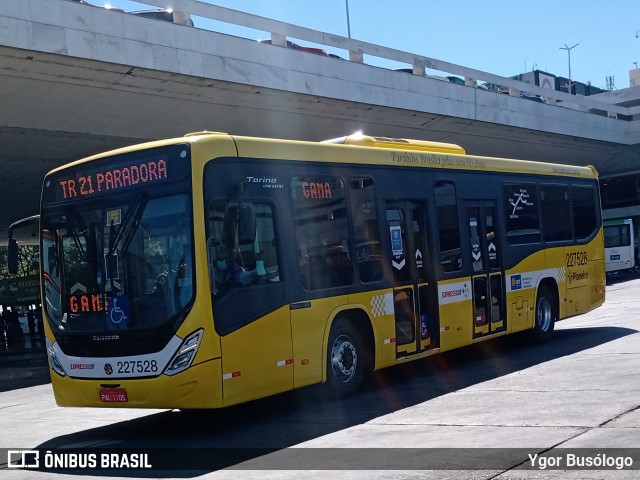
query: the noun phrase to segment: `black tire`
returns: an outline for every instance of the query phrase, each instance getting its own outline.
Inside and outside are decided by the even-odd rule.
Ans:
[[[548,286],[543,285],[538,288],[536,300],[535,315],[535,322],[533,332],[534,337],[540,341],[548,340],[553,334],[555,324],[558,319],[558,307],[556,298],[552,291]]]
[[[362,335],[354,325],[345,319],[338,319],[332,326],[329,337],[327,356],[327,383],[330,393],[335,397],[344,397],[352,394],[360,388],[371,370],[370,354]]]

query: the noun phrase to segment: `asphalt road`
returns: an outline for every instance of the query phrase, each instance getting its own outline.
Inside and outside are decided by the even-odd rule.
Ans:
[[[0,350],[0,392],[4,392],[12,390],[50,383],[49,373],[47,360],[43,345],[38,345],[38,348],[26,349],[8,353]]]
[[[273,479],[375,478],[526,479],[549,478],[592,479],[640,479],[640,280],[638,273],[611,277],[605,306],[588,314],[559,322],[553,340],[537,345],[522,335],[501,338],[380,372],[369,388],[348,400],[327,399],[318,386],[219,411],[148,411],[117,409],[62,409],[55,405],[49,383],[0,392],[0,451],[6,458],[6,449],[34,448],[59,452],[61,448],[90,452],[110,448],[131,452],[151,452],[152,460],[164,470],[51,470],[0,469],[0,479],[98,477],[121,478],[168,478]],[[636,470],[566,469],[567,454],[632,458]],[[559,467],[540,469],[540,457],[532,468],[529,455],[560,458]],[[2,385],[13,385],[1,377]]]

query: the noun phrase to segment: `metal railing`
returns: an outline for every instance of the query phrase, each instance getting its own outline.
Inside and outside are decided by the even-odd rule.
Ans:
[[[195,0],[137,0],[138,2],[162,8],[169,8],[192,15],[265,32],[270,35],[273,45],[286,46],[287,37],[347,51],[349,61],[363,63],[365,55],[407,64],[415,75],[427,76],[427,69],[463,77],[466,87],[478,87],[478,82],[500,85],[505,92],[512,96],[518,97],[522,94],[544,98],[545,103],[555,105],[561,102],[565,106],[588,113],[594,113],[614,118],[633,119],[635,115],[640,115],[640,107],[623,107],[592,98],[549,89],[525,82],[466,67],[449,62],[418,54],[403,51],[355,39],[311,29]]]

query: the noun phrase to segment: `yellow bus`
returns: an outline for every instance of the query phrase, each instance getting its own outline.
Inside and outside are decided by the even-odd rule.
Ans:
[[[372,371],[527,329],[541,339],[551,336],[556,321],[589,311],[603,303],[605,295],[605,258],[597,172],[592,168],[473,156],[457,145],[358,135],[317,143],[241,137],[202,131],[179,138],[120,149],[81,160],[52,171],[44,179],[40,219],[43,313],[53,388],[58,406],[173,408],[219,408],[322,382],[338,395],[352,393]]]

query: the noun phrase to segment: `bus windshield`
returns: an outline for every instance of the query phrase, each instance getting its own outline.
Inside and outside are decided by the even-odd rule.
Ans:
[[[627,246],[631,245],[630,224],[615,224],[613,225],[605,225],[604,228],[605,248],[611,248]]]
[[[166,324],[189,305],[194,294],[192,261],[191,202],[186,193],[151,198],[146,191],[117,196],[112,202],[105,201],[63,205],[55,208],[43,209],[41,223],[43,231],[42,268],[45,307],[54,328],[67,333],[99,333],[117,330],[152,329]]]

